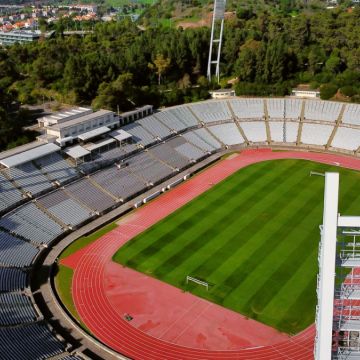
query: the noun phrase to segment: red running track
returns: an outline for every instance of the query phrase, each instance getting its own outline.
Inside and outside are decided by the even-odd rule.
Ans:
[[[135,327],[129,322],[125,321],[114,305],[113,298],[109,297],[109,290],[114,284],[109,283],[107,267],[112,266],[112,256],[121,245],[150,226],[154,224],[231,174],[250,164],[267,160],[292,158],[309,160],[341,166],[360,170],[360,160],[344,156],[318,153],[256,151],[250,150],[230,159],[224,160],[155,200],[121,221],[119,228],[107,234],[92,244],[63,260],[63,264],[74,268],[73,287],[73,299],[78,312],[82,320],[98,339],[113,349],[134,359],[220,359],[255,359],[259,360],[266,359],[312,359],[315,330],[313,325],[296,336],[268,345],[255,347],[245,347],[234,350],[209,350],[188,346],[183,346],[157,338]],[[262,332],[263,324],[258,324]],[[166,283],[163,287],[170,287]]]

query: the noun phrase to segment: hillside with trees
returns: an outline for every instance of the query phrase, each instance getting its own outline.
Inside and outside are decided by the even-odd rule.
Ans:
[[[57,25],[55,37],[26,45],[15,45],[0,51],[0,116],[2,124],[0,138],[0,148],[6,147],[13,135],[18,134],[21,121],[15,121],[17,117],[10,109],[12,103],[33,104],[52,99],[60,103],[84,105],[122,111],[148,103],[158,106],[166,106],[203,99],[208,96],[208,89],[218,85],[206,81],[206,74],[210,29],[206,27],[184,29],[158,25],[144,28],[125,20],[120,22],[100,23],[95,25],[94,32],[83,37],[72,36],[66,37],[62,36],[63,27],[60,21]],[[296,16],[281,12],[255,11],[250,7],[237,10],[236,15],[226,22],[222,55],[221,74],[221,86],[227,86],[227,80],[236,78],[239,82],[235,86],[238,95],[265,96],[281,96],[289,94],[292,87],[305,82],[314,88],[320,87],[323,99],[336,98],[347,101],[360,102],[360,8],[356,7],[351,12],[341,8],[310,13],[303,12]]]

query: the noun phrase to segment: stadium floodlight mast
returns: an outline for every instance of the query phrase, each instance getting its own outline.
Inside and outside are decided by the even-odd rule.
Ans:
[[[226,4],[226,0],[214,0],[214,7],[212,21],[211,35],[210,42],[208,63],[207,76],[209,81],[211,81],[212,75],[212,65],[215,65],[215,76],[217,77],[217,81],[219,82],[220,72],[219,67],[220,63],[220,59],[222,40],[223,35],[224,19],[225,8]],[[213,58],[214,52],[217,58]],[[216,53],[217,49],[217,55]]]

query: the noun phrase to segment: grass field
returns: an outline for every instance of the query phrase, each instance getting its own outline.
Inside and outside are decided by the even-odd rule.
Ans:
[[[360,173],[302,160],[276,160],[252,165],[239,171],[127,243],[114,256],[114,260],[126,266],[130,267],[274,327],[281,331],[291,334],[301,331],[314,321],[316,297],[317,254],[319,238],[319,226],[322,222],[324,176],[309,176],[310,171],[340,171],[340,212],[350,215],[360,213]],[[186,285],[185,279],[187,274],[202,279],[212,284],[208,292],[203,287],[193,284]]]

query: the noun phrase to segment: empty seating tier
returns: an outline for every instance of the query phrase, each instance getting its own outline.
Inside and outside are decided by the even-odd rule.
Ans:
[[[76,169],[70,166],[68,162],[64,160],[60,154],[56,153],[51,154],[46,156],[35,160],[36,165],[40,168],[41,172],[45,173],[51,180],[56,180],[62,183],[66,182],[78,176]]]
[[[299,127],[299,123],[297,122],[281,121],[283,122],[274,122],[270,121],[269,123],[271,136],[271,141],[276,142],[283,143],[281,142],[290,143],[295,143],[297,140],[298,131]]]
[[[302,129],[301,143],[308,144],[323,146],[326,145],[332,132],[333,128],[334,127],[330,125],[326,125],[314,124],[304,123]]]
[[[11,291],[18,291],[24,289],[27,285],[27,273],[25,272],[20,269],[0,267],[0,292]]]
[[[360,146],[360,130],[348,128],[340,127],[337,130],[332,142],[331,146],[335,148],[344,149],[352,151],[356,151]]]
[[[38,244],[48,244],[63,232],[61,226],[54,221],[39,209],[37,207],[34,203],[29,203],[20,207],[14,211],[5,215],[0,221],[0,226],[26,239]]]
[[[0,325],[3,326],[15,325],[32,322],[36,321],[37,317],[30,298],[24,294],[8,292],[0,293]]]
[[[267,108],[270,121],[271,120],[288,119],[297,120],[301,117],[302,100],[294,99],[267,99]]]
[[[337,119],[340,113],[342,105],[341,103],[321,101],[315,100],[313,101],[309,100],[305,102],[305,106],[304,119],[309,120],[326,121],[335,122]]]
[[[33,323],[35,324],[26,325],[19,327],[8,327],[0,328],[0,337],[1,341],[0,354],[0,360],[22,360],[26,359],[39,360],[49,358],[55,356],[65,351],[64,347],[60,341],[56,339],[49,329],[43,323]]]
[[[183,136],[187,141],[205,150],[205,151],[212,152],[221,148],[221,143],[216,140],[206,129],[202,128],[201,129],[197,129],[186,133]]]
[[[157,118],[164,123],[167,127],[176,132],[185,130],[187,127],[187,125],[175,116],[172,112],[168,111],[162,111],[155,114],[156,118]]]
[[[46,208],[49,212],[63,223],[67,225],[74,226],[78,225],[88,219],[92,216],[91,211],[82,206],[77,202],[69,197],[63,190],[58,190],[37,200],[39,203]]]
[[[240,125],[244,131],[245,135],[250,142],[262,142],[262,143],[267,141],[265,122],[255,121],[253,122],[241,122]]]
[[[240,119],[263,119],[265,115],[264,112],[264,101],[261,99],[236,99],[228,101],[231,106],[236,117]]]
[[[237,127],[234,123],[226,123],[228,124],[216,125],[209,127],[209,130],[221,141],[225,144],[228,145],[232,145],[244,143],[244,140]]]
[[[125,167],[119,169],[116,165],[110,168],[103,171],[100,171],[91,176],[91,179],[104,189],[116,197],[120,199],[126,199],[136,194],[142,190],[146,187],[145,182],[141,180],[137,177],[127,171]]]
[[[22,201],[23,197],[21,192],[16,188],[13,185],[0,171],[0,211],[3,211],[16,204]]]
[[[29,243],[19,239],[5,232],[0,230],[0,265],[6,266],[23,267],[27,267],[31,265],[34,259],[37,255],[39,251],[38,249]]]
[[[173,170],[162,162],[156,159],[146,152],[144,152],[135,156],[128,160],[128,165],[127,170],[134,174],[143,179],[148,183],[156,183],[172,174]],[[160,153],[161,145],[155,147],[150,150],[156,156]],[[173,161],[173,157],[169,155],[169,161]],[[163,152],[168,150],[168,148],[163,148]],[[179,159],[180,155],[176,153]],[[167,154],[161,154],[162,156]]]
[[[359,125],[360,127],[360,105],[350,104],[348,104],[345,109],[344,114],[343,112],[342,122],[348,124]]]
[[[93,211],[102,212],[105,210],[114,206],[116,202],[111,196],[97,187],[92,184],[90,180],[85,178],[70,185],[66,186],[66,190],[73,197],[93,210]]]
[[[150,116],[145,118],[137,121],[137,123],[141,125],[144,128],[150,133],[163,139],[167,138],[167,137],[171,136],[171,132],[169,128],[164,125],[158,120],[153,116],[152,115]]]
[[[191,127],[198,126],[199,124],[197,120],[193,114],[191,112],[187,106],[179,106],[177,107],[171,108],[166,110],[166,113],[170,113],[175,116],[187,126],[185,127]]]
[[[200,120],[205,123],[218,122],[216,121],[230,120],[232,117],[231,113],[228,107],[226,102],[222,101],[211,101],[189,105],[193,111]]]
[[[137,123],[133,123],[131,124],[125,125],[125,126],[121,128],[132,135],[132,137],[133,141],[138,144],[142,144],[143,146],[147,146],[156,142],[157,141],[156,137],[152,134],[150,133],[139,124]]]
[[[37,169],[31,162],[27,162],[27,163],[20,165],[16,167],[5,170],[8,174],[21,188],[27,192],[30,192],[33,196],[52,188],[52,185],[48,178]]]
[[[155,147],[150,150],[153,155],[158,159],[172,167],[174,169],[181,169],[185,167],[189,164],[189,159],[185,157],[178,152],[173,149],[169,144],[165,143]],[[168,175],[172,173],[171,169],[168,169],[167,174]]]

